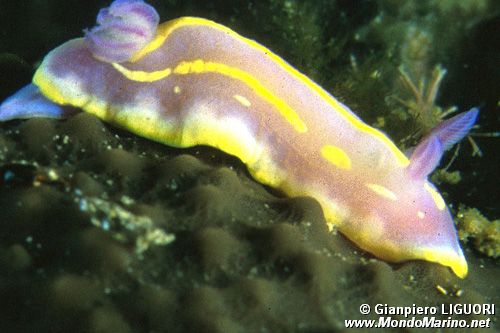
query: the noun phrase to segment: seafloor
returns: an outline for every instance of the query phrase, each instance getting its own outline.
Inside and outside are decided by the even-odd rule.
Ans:
[[[423,261],[389,264],[362,251],[337,232],[328,232],[320,206],[313,198],[289,198],[254,181],[239,160],[206,146],[180,150],[154,143],[108,125],[85,112],[65,121],[38,119],[9,121],[0,125],[0,332],[345,332],[344,319],[377,319],[377,315],[362,316],[359,311],[360,304],[399,306],[440,306],[444,304],[497,304],[495,315],[453,315],[459,319],[491,319],[491,326],[499,326],[500,269],[498,263],[498,239],[491,230],[486,252],[473,237],[462,244],[469,264],[469,275],[462,281],[447,268]],[[407,135],[390,123],[404,107],[387,99],[390,94],[401,93],[385,75],[382,69],[393,68],[394,83],[399,65],[413,66],[419,61],[393,55],[397,47],[386,41],[394,37],[379,32],[391,29],[420,29],[426,38],[437,39],[433,34],[444,26],[455,24],[457,29],[446,32],[455,40],[436,44],[422,66],[430,68],[439,63],[448,69],[448,81],[443,82],[440,104],[464,107],[480,106],[479,133],[499,131],[499,6],[492,1],[442,1],[439,6],[432,1],[409,2],[426,4],[407,9],[392,1],[316,1],[307,2],[285,1],[230,2],[154,1],[164,20],[186,14],[213,18],[266,44],[316,80],[361,113],[364,118],[383,127],[391,136],[401,139]],[[0,1],[0,100],[28,82],[37,64],[48,51],[69,38],[80,36],[82,28],[92,26],[97,10],[109,3],[100,1]],[[457,185],[441,184],[454,214],[475,207],[491,221],[499,218],[498,137],[475,137],[483,156],[471,156],[473,150],[464,143],[449,171],[460,171],[461,180]],[[376,25],[382,17],[389,17],[387,29]],[[381,108],[398,110],[375,115]],[[393,331],[414,332],[420,329],[406,328]],[[453,10],[463,16],[446,17]],[[458,329],[432,329],[454,332]]]

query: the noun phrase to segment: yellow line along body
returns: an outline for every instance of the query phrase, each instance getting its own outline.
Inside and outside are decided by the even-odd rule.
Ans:
[[[328,225],[337,228],[360,247],[383,259],[393,262],[422,259],[448,266],[460,277],[467,275],[467,265],[458,241],[452,219],[441,196],[427,180],[427,176],[438,163],[444,147],[460,139],[468,130],[447,141],[442,129],[424,140],[409,160],[382,132],[365,124],[345,106],[312,81],[262,45],[241,36],[228,28],[206,19],[185,17],[162,23],[152,32],[140,30],[153,20],[149,5],[137,0],[118,0],[107,9],[101,10],[98,17],[99,26],[88,32],[87,37],[68,41],[48,54],[34,76],[30,93],[38,94],[53,105],[76,107],[146,138],[176,147],[212,146],[239,158],[257,181],[277,188],[291,196],[311,196],[320,202]],[[0,120],[36,116],[64,116],[49,112],[41,103],[37,103],[37,113],[25,111],[27,104],[20,91],[0,106]],[[105,21],[120,11],[133,23],[116,32],[117,40],[104,40],[111,34],[100,35],[102,29],[108,29]],[[131,32],[141,46],[127,44],[121,36]],[[456,117],[449,122],[456,124]]]

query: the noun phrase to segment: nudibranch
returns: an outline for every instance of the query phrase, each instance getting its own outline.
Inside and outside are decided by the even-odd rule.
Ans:
[[[364,124],[351,110],[267,48],[217,23],[201,18],[183,17],[158,25],[158,15],[154,8],[140,0],[115,0],[109,8],[100,10],[97,20],[98,26],[86,31],[86,36],[68,41],[49,53],[35,73],[32,83],[9,98],[0,107],[0,120],[35,117],[63,118],[80,109],[146,138],[175,147],[209,145],[239,158],[257,181],[279,189],[289,196],[311,196],[320,203],[329,226],[334,227],[363,249],[382,259],[392,262],[420,259],[450,267],[461,279],[467,275],[467,263],[459,244],[452,217],[442,197],[427,178],[439,163],[444,151],[465,136],[476,120],[478,109],[472,109],[443,122],[422,140],[408,159],[383,132]]]

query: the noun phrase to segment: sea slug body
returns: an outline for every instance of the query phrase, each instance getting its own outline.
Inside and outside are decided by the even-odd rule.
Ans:
[[[78,108],[139,135],[175,147],[209,145],[235,156],[245,163],[253,177],[260,182],[277,188],[291,196],[311,196],[320,203],[329,226],[334,226],[360,247],[387,261],[396,262],[418,259],[434,262],[450,267],[460,278],[467,275],[467,264],[458,241],[452,218],[442,197],[427,178],[438,164],[444,150],[464,137],[475,121],[478,111],[473,109],[443,122],[417,145],[411,157],[407,158],[386,135],[364,123],[347,107],[268,49],[254,41],[244,38],[228,28],[206,19],[183,17],[156,26],[158,16],[152,7],[139,0],[117,0],[107,9],[101,10],[98,17],[99,26],[86,32],[86,37],[70,40],[49,53],[34,75],[33,83],[8,99],[0,107],[0,120],[38,116],[64,118]]]

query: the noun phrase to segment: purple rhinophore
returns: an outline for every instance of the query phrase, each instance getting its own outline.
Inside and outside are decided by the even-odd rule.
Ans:
[[[461,113],[451,118],[444,121],[434,128],[430,134],[438,137],[443,145],[445,151],[448,149],[467,135],[467,134],[474,124],[477,118],[479,112],[479,108],[473,108],[468,111]]]
[[[99,11],[97,18],[97,26],[85,31],[85,41],[87,46],[94,56],[100,60],[106,62],[124,62],[130,59],[133,55],[144,47],[155,37],[157,28],[159,21],[159,16],[155,9],[141,0],[115,0],[108,8],[104,8]]]
[[[464,112],[444,121],[433,129],[421,142],[415,149],[412,154],[410,160],[410,164],[407,171],[416,179],[425,178],[436,168],[444,152],[467,135],[467,134],[474,124],[480,111],[476,108],[472,108],[471,110]]]
[[[411,156],[410,160],[410,164],[408,167],[408,171],[411,176],[415,179],[425,179],[438,165],[444,152],[443,146],[438,137],[432,136],[424,140],[416,147]]]

